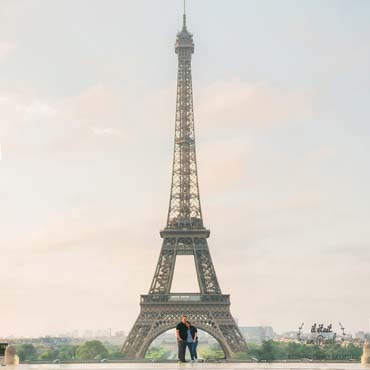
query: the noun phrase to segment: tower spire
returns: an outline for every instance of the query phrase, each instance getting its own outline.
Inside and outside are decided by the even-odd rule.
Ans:
[[[186,30],[186,0],[184,0],[183,9],[183,30]]]

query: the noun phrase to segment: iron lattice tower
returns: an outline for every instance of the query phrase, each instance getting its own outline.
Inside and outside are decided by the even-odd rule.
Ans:
[[[224,352],[226,358],[230,358],[235,353],[246,349],[246,343],[237,325],[230,312],[230,296],[222,294],[210,254],[207,242],[210,232],[204,227],[199,194],[195,141],[191,63],[191,59],[194,52],[193,35],[187,31],[185,10],[182,31],[178,33],[175,48],[178,59],[178,75],[175,134],[172,178],[170,199],[166,228],[159,233],[163,239],[162,247],[153,279],[150,287],[149,294],[141,296],[141,311],[121,350],[127,358],[142,359],[153,340],[162,333],[176,326],[182,313],[186,313],[193,324],[216,338]],[[177,255],[193,255],[199,284],[200,293],[191,293],[175,294],[171,293],[171,287]]]

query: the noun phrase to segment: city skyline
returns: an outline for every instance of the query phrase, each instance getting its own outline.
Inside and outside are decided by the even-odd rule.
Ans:
[[[173,52],[174,36],[181,26],[182,1],[111,1],[109,7],[99,1],[48,4],[38,0],[16,3],[6,0],[0,6],[0,143],[1,147],[0,178],[1,226],[0,245],[5,268],[0,269],[0,280],[4,283],[1,326],[3,334],[29,336],[93,326],[130,328],[137,315],[139,294],[147,292],[160,248],[159,229],[165,225],[170,179],[176,74],[176,60]],[[284,3],[234,0],[233,5],[207,0],[188,3],[189,26],[197,45],[193,66],[194,100],[200,186],[205,226],[211,228],[210,247],[222,290],[231,294],[233,313],[241,326],[270,325],[280,332],[295,329],[302,322],[343,322],[350,332],[367,329],[370,312],[370,298],[362,292],[370,276],[369,184],[369,85],[370,45],[369,4],[361,0],[354,5],[341,1],[318,2]],[[184,258],[184,268],[176,266],[174,291],[193,291],[197,284]]]

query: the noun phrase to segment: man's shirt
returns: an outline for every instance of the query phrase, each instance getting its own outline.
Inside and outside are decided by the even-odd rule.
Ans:
[[[182,340],[186,341],[187,339],[187,332],[188,328],[187,327],[184,323],[180,322],[176,327],[176,330],[179,330],[179,335]]]

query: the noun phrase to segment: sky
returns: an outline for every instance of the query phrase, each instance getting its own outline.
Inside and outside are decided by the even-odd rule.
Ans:
[[[182,21],[182,0],[0,0],[0,197],[1,305],[0,326],[2,335],[33,336],[65,332],[69,330],[114,328],[129,331],[139,312],[139,295],[148,293],[161,247],[160,229],[165,226],[169,198],[174,131],[177,64],[174,43]],[[231,0],[188,0],[188,28],[194,35],[193,80],[198,167],[204,224],[211,230],[209,246],[223,293],[231,294],[231,310],[241,326],[271,325],[277,332],[296,330],[301,323],[343,324],[348,331],[369,330],[370,300],[368,289],[370,278],[370,144],[370,2],[335,0]],[[179,258],[172,291],[195,291],[197,285],[190,259]]]

